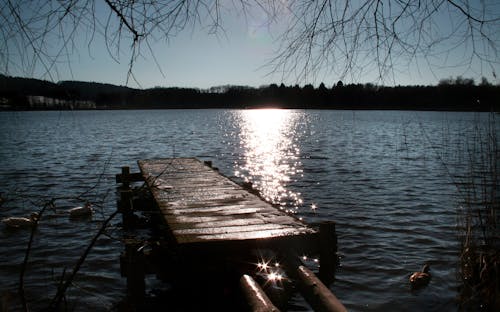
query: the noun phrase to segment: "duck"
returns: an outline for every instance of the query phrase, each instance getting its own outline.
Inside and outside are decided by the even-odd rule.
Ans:
[[[421,288],[425,286],[429,283],[431,279],[430,268],[429,264],[425,264],[420,272],[414,272],[409,278],[409,280],[412,290],[415,290]]]
[[[39,215],[35,212],[32,212],[29,218],[23,217],[10,217],[4,218],[0,221],[5,224],[7,227],[12,228],[30,227],[34,225],[38,220]]]
[[[92,215],[93,213],[93,209],[91,204],[90,203],[86,203],[84,206],[80,206],[69,209],[69,213],[71,218],[83,217],[87,217]]]

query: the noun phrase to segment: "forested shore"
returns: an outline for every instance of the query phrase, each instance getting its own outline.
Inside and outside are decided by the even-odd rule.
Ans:
[[[460,77],[441,80],[437,86],[380,86],[372,84],[344,84],[340,81],[332,86],[326,86],[322,82],[318,87],[308,84],[304,86],[294,85],[274,84],[257,87],[227,85],[214,87],[208,89],[169,87],[158,87],[146,89],[138,89],[122,86],[92,82],[66,81],[55,83],[47,81],[27,78],[11,77],[0,75],[0,110],[99,109],[192,109],[215,108],[252,108],[267,107],[305,109],[405,110],[456,111],[500,111],[500,86],[491,84],[484,78],[478,85],[471,79],[465,79]]]

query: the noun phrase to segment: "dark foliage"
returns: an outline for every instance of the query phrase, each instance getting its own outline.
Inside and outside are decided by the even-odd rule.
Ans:
[[[95,101],[97,109],[188,109],[211,108],[252,108],[265,107],[315,109],[350,109],[409,110],[477,111],[500,111],[500,105],[497,100],[500,96],[500,86],[484,83],[477,85],[473,83],[455,83],[451,80],[436,86],[404,86],[386,87],[369,84],[354,84],[346,85],[340,82],[328,89],[323,83],[317,88],[309,84],[303,87],[272,84],[268,86],[257,88],[245,86],[230,86],[216,87],[205,90],[190,88],[165,88],[137,89],[107,84],[88,82],[67,81],[56,83],[41,80],[0,76],[0,97],[7,101],[9,109],[27,109],[27,96],[34,95],[67,100],[84,100]]]

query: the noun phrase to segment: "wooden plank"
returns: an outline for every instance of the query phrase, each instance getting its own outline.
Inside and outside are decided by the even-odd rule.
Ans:
[[[254,213],[264,213],[270,215],[277,212],[271,208],[267,207],[258,207],[236,206],[229,206],[232,207],[241,207],[241,208],[230,210],[225,207],[219,204],[216,206],[207,206],[205,207],[196,205],[195,207],[167,207],[161,206],[160,208],[161,212],[165,215],[180,215],[184,214],[205,215],[236,215]]]
[[[207,222],[194,222],[178,223],[170,222],[168,223],[173,232],[181,234],[194,233],[204,234],[209,233],[231,233],[247,231],[255,231],[264,229],[279,228],[287,228],[299,226],[298,224],[289,222],[275,223],[270,223],[261,218],[239,218],[241,219],[232,218],[230,219],[217,221],[209,223]]]
[[[177,229],[173,230],[174,234],[179,235],[198,235],[221,234],[226,234],[246,232],[256,232],[263,231],[276,230],[289,229],[289,227],[276,224],[266,223],[261,224],[242,226],[235,226],[217,227],[199,228]]]
[[[224,215],[208,216],[190,215],[186,216],[182,215],[172,216],[166,216],[169,225],[176,228],[188,227],[199,228],[224,227],[237,225],[242,226],[248,225],[263,224],[267,223],[267,220],[255,213],[252,213],[247,216],[236,216],[232,215],[228,216]],[[288,224],[290,221],[287,217],[278,216],[273,219],[275,224]]]
[[[172,159],[140,160],[139,165],[144,179],[148,185],[171,232],[179,244],[187,244],[208,242],[249,240],[277,238],[307,234],[316,234],[315,230],[311,229],[295,218],[277,209],[257,196],[248,192],[236,183],[196,159],[190,158],[176,158]]]
[[[179,244],[188,243],[196,243],[200,242],[221,241],[244,240],[266,239],[275,238],[286,236],[295,236],[305,234],[310,234],[310,231],[294,229],[290,228],[285,229],[265,230],[261,231],[253,232],[226,233],[216,234],[211,234],[201,235],[197,234],[187,235],[178,235],[177,237]]]
[[[208,193],[200,191],[194,191],[178,194],[180,193],[175,193],[165,194],[165,192],[161,192],[164,194],[158,194],[156,197],[157,200],[165,201],[173,203],[178,202],[177,204],[189,202],[195,202],[208,201],[214,203],[219,202],[222,204],[227,204],[243,202],[243,201],[248,202],[255,199],[248,198],[246,194],[243,195],[237,192],[233,193]],[[164,191],[164,189],[159,189],[159,191]],[[175,203],[170,205],[176,205]]]
[[[236,226],[241,227],[246,226],[259,225],[266,224],[266,222],[258,218],[250,218],[252,219],[246,218],[236,219],[231,217],[226,220],[222,220],[210,222],[200,222],[196,221],[192,222],[183,222],[185,223],[177,222],[179,223],[172,222],[168,218],[168,223],[172,229],[180,230],[189,229],[194,229],[215,228],[213,227],[222,228]]]

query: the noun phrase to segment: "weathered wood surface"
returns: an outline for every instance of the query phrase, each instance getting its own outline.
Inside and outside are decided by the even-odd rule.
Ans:
[[[302,223],[297,219],[274,207],[257,196],[250,193],[228,178],[194,158],[173,158],[169,159],[142,160],[138,161],[141,172],[152,193],[167,224],[176,240],[180,244],[226,241],[238,241],[279,238],[316,235],[316,231]]]

